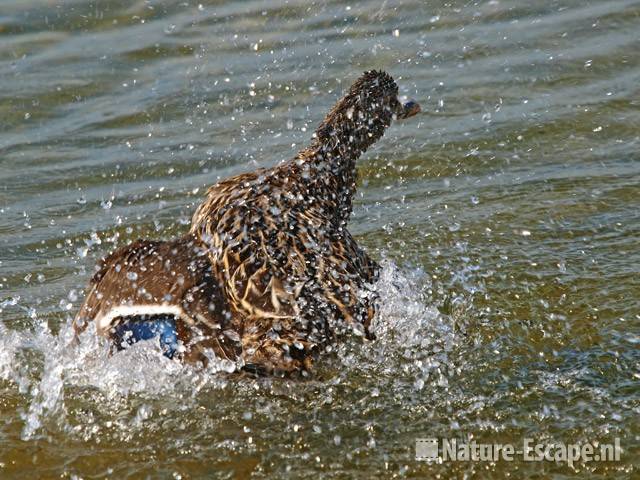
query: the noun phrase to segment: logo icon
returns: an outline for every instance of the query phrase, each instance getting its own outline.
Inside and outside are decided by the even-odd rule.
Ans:
[[[415,457],[417,461],[433,461],[438,459],[438,443],[437,439],[431,438],[420,438],[416,440]]]

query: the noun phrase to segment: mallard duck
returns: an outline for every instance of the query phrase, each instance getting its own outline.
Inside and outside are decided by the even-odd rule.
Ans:
[[[140,240],[119,249],[101,261],[74,322],[78,334],[94,321],[98,333],[109,338],[117,349],[139,340],[158,337],[165,355],[189,362],[207,361],[212,355],[235,362],[239,367],[258,373],[308,373],[317,354],[350,330],[374,340],[371,323],[375,310],[376,295],[372,287],[380,266],[357,244],[347,229],[356,185],[356,159],[383,135],[394,119],[408,118],[421,111],[417,102],[400,103],[397,85],[391,76],[381,71],[366,71],[335,105],[317,128],[309,145],[290,160],[269,169],[263,169],[222,180],[208,189],[205,201],[195,210],[189,234],[171,241]]]

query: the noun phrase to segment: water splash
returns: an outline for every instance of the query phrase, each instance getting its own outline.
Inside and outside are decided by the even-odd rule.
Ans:
[[[369,357],[368,365],[384,368],[391,375],[408,377],[416,390],[421,390],[427,383],[443,386],[447,383],[449,361],[449,354],[457,342],[451,318],[441,313],[433,306],[428,305],[422,291],[429,286],[429,279],[426,273],[419,269],[411,271],[401,270],[391,261],[385,260],[382,264],[382,271],[376,287],[380,297],[380,307],[374,327],[378,340],[370,344],[368,350]]]
[[[179,397],[181,408],[195,407],[197,394],[204,389],[223,389],[230,379],[224,374],[232,372],[236,366],[227,361],[214,359],[206,369],[183,365],[164,356],[157,340],[141,341],[116,354],[111,354],[108,342],[97,336],[93,327],[88,328],[76,341],[70,319],[66,319],[57,335],[52,332],[46,321],[37,321],[32,330],[14,331],[0,323],[0,378],[13,382],[28,396],[28,406],[21,416],[24,422],[22,440],[32,439],[52,424],[57,428],[73,433],[68,417],[67,405],[74,398],[68,398],[69,392],[83,392],[99,404],[100,411],[119,415],[110,405],[121,405],[129,400],[142,398],[143,403],[134,408],[129,428],[140,429],[152,414],[151,407],[143,401],[169,397]],[[380,296],[380,310],[374,325],[378,341],[366,343],[364,348],[355,348],[353,342],[347,342],[337,348],[338,360],[341,364],[339,380],[359,371],[378,370],[409,383],[419,390],[427,384],[446,385],[448,354],[457,342],[449,319],[425,303],[420,291],[429,278],[421,271],[406,272],[399,269],[390,261],[384,261],[380,279],[376,287]]]

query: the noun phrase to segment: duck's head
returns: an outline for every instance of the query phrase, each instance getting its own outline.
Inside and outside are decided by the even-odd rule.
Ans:
[[[342,102],[342,108],[352,109],[362,118],[372,122],[381,120],[387,127],[392,119],[404,119],[415,115],[421,111],[420,105],[413,100],[401,101],[398,96],[398,86],[392,77],[384,71],[371,70],[364,73],[352,86]]]
[[[317,136],[322,140],[338,139],[353,146],[358,150],[363,151],[381,137],[387,127],[396,119],[405,119],[413,116],[421,111],[420,105],[413,100],[401,101],[398,96],[398,86],[390,75],[382,71],[371,70],[364,73],[351,87],[348,92],[333,108],[316,131]]]

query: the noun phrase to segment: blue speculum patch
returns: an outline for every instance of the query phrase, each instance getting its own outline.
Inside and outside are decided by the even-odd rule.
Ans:
[[[177,350],[178,342],[176,326],[174,318],[168,315],[157,315],[152,317],[146,316],[137,316],[128,318],[124,320],[113,329],[112,335],[118,349],[123,349],[127,345],[131,345],[142,340],[149,340],[158,337],[163,354],[169,358],[173,358]]]

